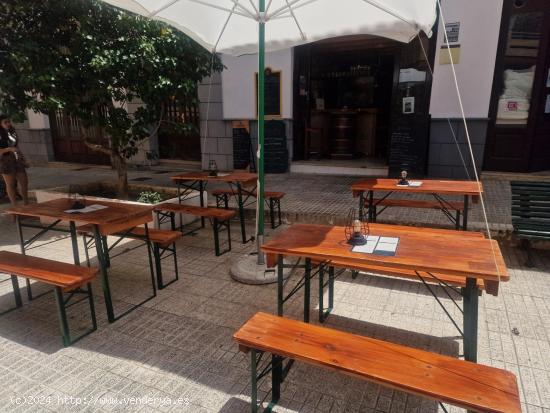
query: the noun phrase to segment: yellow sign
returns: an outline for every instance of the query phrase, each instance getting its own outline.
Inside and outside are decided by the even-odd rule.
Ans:
[[[460,49],[461,49],[460,45],[450,46],[450,49],[444,44],[441,48],[439,55],[439,64],[444,65],[451,64],[451,60],[450,56],[451,54],[453,63],[456,64],[460,63]],[[450,50],[450,54],[449,53]]]

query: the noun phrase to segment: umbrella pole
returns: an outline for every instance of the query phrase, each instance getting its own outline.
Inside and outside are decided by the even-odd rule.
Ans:
[[[264,265],[264,255],[261,250],[264,237],[264,156],[265,118],[265,23],[264,19],[265,7],[265,0],[259,0],[259,10],[260,14],[259,29],[258,77],[258,150],[257,154],[258,160],[257,164],[258,166],[257,200],[256,220],[257,226],[257,249],[258,265]]]

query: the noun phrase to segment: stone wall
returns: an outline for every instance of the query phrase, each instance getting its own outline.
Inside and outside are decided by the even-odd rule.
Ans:
[[[28,121],[15,125],[15,127],[19,141],[19,147],[27,159],[29,161],[34,164],[45,164],[50,161],[54,161],[54,152],[51,132],[50,128],[31,129]]]
[[[435,178],[444,178],[461,179],[474,178],[474,172],[463,123],[462,119],[450,119],[450,127],[447,119],[432,119],[431,123],[430,136],[428,168],[428,176]],[[488,119],[468,119],[467,122],[476,166],[479,174],[483,165],[483,159],[488,123]],[[458,145],[455,142],[452,132],[454,132]],[[465,162],[463,163],[460,155],[461,153]]]

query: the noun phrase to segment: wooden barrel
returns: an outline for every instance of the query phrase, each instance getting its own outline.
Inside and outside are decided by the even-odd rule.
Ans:
[[[346,114],[333,114],[332,118],[331,149],[331,157],[334,159],[353,159],[355,128],[355,118],[354,114]]]

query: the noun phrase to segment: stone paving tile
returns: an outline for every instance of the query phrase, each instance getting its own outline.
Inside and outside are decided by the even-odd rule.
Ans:
[[[178,241],[179,281],[158,292],[156,297],[125,317],[112,324],[106,322],[105,307],[99,283],[94,282],[98,330],[69,348],[61,347],[53,298],[50,294],[25,304],[23,308],[0,317],[0,412],[7,412],[232,412],[249,412],[249,358],[240,353],[232,340],[233,332],[256,311],[275,312],[275,286],[249,286],[234,282],[228,275],[229,263],[254,249],[254,245],[240,246],[237,231],[233,233],[234,251],[221,257],[214,257],[209,228]],[[501,285],[499,297],[483,295],[480,301],[479,362],[512,371],[517,375],[524,412],[550,412],[550,259],[548,251],[534,250],[535,268],[526,268],[524,252],[503,243],[503,250],[513,279]],[[437,303],[417,282],[363,274],[355,280],[346,272],[336,282],[334,313],[326,321],[327,326],[457,357],[462,353],[462,340]],[[426,413],[444,411],[434,402],[297,362],[283,386],[283,397],[276,412],[411,412]],[[144,249],[137,249],[112,261],[111,277],[116,310],[120,311],[145,298],[151,289]],[[29,251],[33,255],[71,262],[70,241],[52,236],[45,240],[60,240]],[[18,252],[14,223],[0,215],[0,248]],[[87,306],[83,303],[70,308],[70,326],[78,331],[88,326]],[[301,319],[303,294],[297,293],[285,306],[285,316]],[[125,398],[157,397],[156,401],[147,404],[121,405],[101,401]],[[0,311],[12,304],[11,285],[0,282]],[[437,294],[454,316],[461,317],[447,296],[437,289]],[[260,395],[268,396],[269,378],[260,387]],[[164,262],[165,276],[172,277],[171,261]],[[70,404],[74,398],[86,399],[87,405]],[[167,401],[176,402],[180,397],[189,404],[167,405]],[[33,291],[40,292],[44,287],[33,283]],[[120,246],[120,251],[135,244],[129,242]],[[316,309],[313,305],[311,319],[316,321]],[[463,411],[447,405],[448,412]],[[322,185],[312,186],[322,193]],[[312,304],[318,294],[314,288]],[[43,404],[28,404],[32,400]]]

